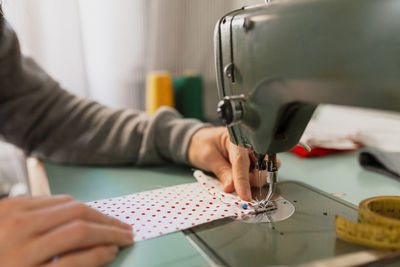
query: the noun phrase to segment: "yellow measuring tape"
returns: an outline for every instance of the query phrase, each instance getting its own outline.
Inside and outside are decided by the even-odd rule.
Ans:
[[[337,216],[336,219],[336,232],[339,237],[344,240],[355,243],[372,247],[385,248],[400,249],[400,196],[380,196],[364,200],[359,204],[358,217],[358,223],[352,222],[341,217]]]

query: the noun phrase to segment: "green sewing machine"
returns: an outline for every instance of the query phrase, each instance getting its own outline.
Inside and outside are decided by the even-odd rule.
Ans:
[[[195,228],[190,234],[197,244],[219,264],[231,266],[243,266],[247,262],[254,266],[290,264],[299,264],[288,249],[278,253],[277,249],[280,245],[292,242],[291,246],[305,246],[303,253],[309,254],[308,260],[318,257],[315,244],[323,243],[326,249],[332,251],[331,256],[362,248],[336,240],[334,234],[328,238],[306,230],[321,228],[334,232],[334,224],[321,214],[327,208],[337,214],[354,220],[357,216],[355,208],[324,193],[299,183],[277,183],[276,153],[287,151],[297,145],[317,105],[321,103],[356,106],[387,110],[400,111],[400,0],[277,0],[260,6],[247,7],[228,13],[219,20],[215,29],[215,55],[219,97],[218,112],[221,118],[227,125],[232,143],[252,150],[258,160],[256,168],[268,171],[268,191],[264,192],[266,204],[276,192],[291,201],[295,199],[301,203],[292,217],[273,226],[303,233],[296,239],[289,239],[284,236],[274,235],[271,224],[248,224],[236,221],[225,221]],[[259,248],[255,255],[231,255],[221,245],[221,238],[227,233],[238,233],[235,243]],[[266,249],[265,242],[274,243],[273,248]],[[243,232],[249,232],[252,236],[243,237]],[[283,258],[279,253],[287,253]]]

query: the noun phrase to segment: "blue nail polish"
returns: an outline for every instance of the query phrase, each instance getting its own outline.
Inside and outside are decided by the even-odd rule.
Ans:
[[[242,208],[245,209],[247,209],[248,206],[245,202],[243,205],[242,203]]]

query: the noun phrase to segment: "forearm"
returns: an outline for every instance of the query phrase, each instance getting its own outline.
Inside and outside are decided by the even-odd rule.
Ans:
[[[195,120],[183,120],[177,112],[171,109],[161,109],[154,117],[142,112],[123,110],[112,110],[92,101],[77,98],[65,91],[31,60],[22,58],[19,52],[18,42],[11,29],[6,29],[3,33],[0,49],[1,89],[0,124],[2,135],[9,141],[24,149],[28,154],[58,162],[81,164],[151,164],[169,161],[188,164],[187,151],[192,134],[204,125]]]

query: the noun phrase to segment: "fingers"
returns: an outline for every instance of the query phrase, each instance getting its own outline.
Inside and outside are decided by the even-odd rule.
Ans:
[[[51,263],[45,265],[42,267],[67,267],[71,266],[78,267],[93,267],[102,266],[112,261],[116,256],[118,252],[118,247],[114,245],[110,245],[108,246],[100,246],[85,250],[67,254],[61,257],[57,260]]]
[[[38,197],[30,198],[25,207],[26,211],[27,210],[39,209],[57,205],[73,201],[75,201],[74,198],[68,195],[56,195],[54,196],[42,196]]]
[[[109,216],[107,216],[89,207],[83,203],[76,201],[72,201],[59,205],[50,207],[33,212],[31,216],[35,218],[29,226],[32,230],[33,233],[37,234],[45,232],[56,227],[75,220],[81,220],[120,228],[131,231],[132,230],[131,226],[121,221]]]
[[[227,160],[221,155],[219,154],[215,154],[213,159],[210,163],[210,169],[219,179],[223,184],[224,186],[224,191],[229,193],[234,191],[234,187],[232,177],[232,173],[231,166]]]
[[[6,214],[10,215],[17,212],[37,209],[39,208],[43,208],[60,204],[68,202],[74,199],[70,196],[64,195],[59,195],[55,196],[51,196],[31,197],[16,197],[4,199],[0,201],[0,214]]]
[[[232,166],[232,170],[234,186],[238,194],[241,199],[247,201],[251,201],[251,192],[249,176],[250,158],[249,160],[248,150],[231,144],[230,147],[229,158],[231,162]]]
[[[29,258],[35,263],[39,263],[44,262],[50,259],[55,255],[62,255],[69,252],[96,246],[109,245],[115,245],[119,247],[124,247],[133,244],[133,234],[131,230],[126,230],[111,226],[88,222],[80,221],[76,221],[59,227],[33,241],[27,250],[31,252],[34,251],[36,252],[40,251],[40,253],[30,253]]]

